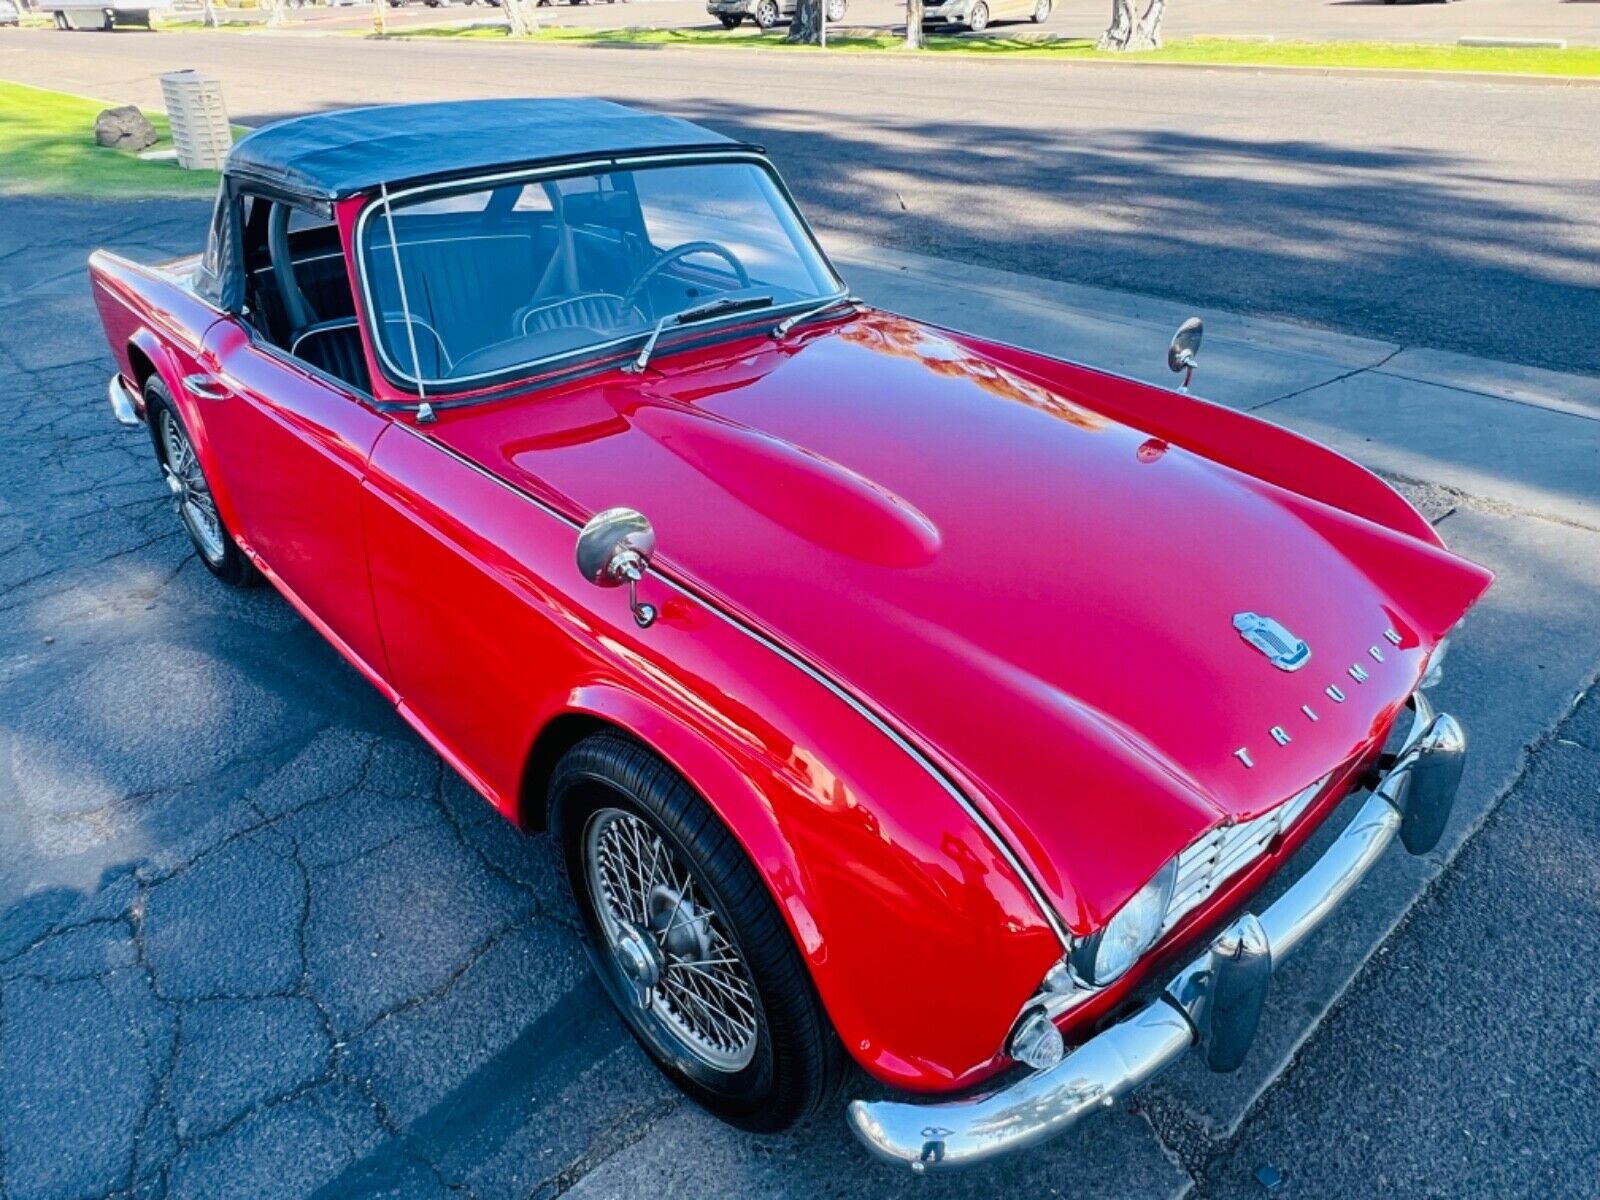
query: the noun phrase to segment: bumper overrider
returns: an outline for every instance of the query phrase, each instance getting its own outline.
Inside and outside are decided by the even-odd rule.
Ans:
[[[847,1114],[854,1133],[877,1157],[919,1172],[969,1165],[1028,1147],[1063,1132],[1095,1109],[1108,1108],[1195,1048],[1214,1071],[1236,1070],[1255,1035],[1272,972],[1318,927],[1369,871],[1396,835],[1411,855],[1422,855],[1437,845],[1453,805],[1464,761],[1466,738],[1459,724],[1447,714],[1436,715],[1420,692],[1412,700],[1413,719],[1406,741],[1362,808],[1328,850],[1280,898],[1258,914],[1246,913],[1228,927],[1146,1007],[1083,1043],[1056,1064],[983,1096],[948,1102],[852,1101]]]

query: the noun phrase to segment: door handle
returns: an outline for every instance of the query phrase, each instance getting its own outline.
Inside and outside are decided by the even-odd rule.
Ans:
[[[193,373],[185,376],[182,381],[185,390],[195,397],[210,400],[221,400],[227,398],[229,392],[211,376],[203,373]]]

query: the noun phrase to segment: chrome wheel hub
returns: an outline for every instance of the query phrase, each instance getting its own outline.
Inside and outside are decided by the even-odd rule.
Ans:
[[[184,430],[168,409],[160,410],[159,431],[165,456],[162,468],[164,479],[171,495],[174,508],[184,522],[198,551],[213,565],[220,564],[225,556],[225,534],[202,469]]]
[[[585,829],[584,852],[587,880],[605,936],[607,952],[632,992],[653,1039],[671,1053],[686,1054],[719,1071],[732,1072],[747,1066],[754,1056],[758,1027],[756,992],[746,962],[705,892],[660,835],[641,817],[610,807],[594,813]]]

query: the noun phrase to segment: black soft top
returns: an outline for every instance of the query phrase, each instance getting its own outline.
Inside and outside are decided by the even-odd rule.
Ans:
[[[377,187],[475,174],[496,168],[534,166],[621,155],[751,148],[688,121],[592,99],[494,99],[361,107],[297,117],[263,127],[240,139],[228,156],[224,173],[233,185],[255,186],[288,199],[321,206]]]

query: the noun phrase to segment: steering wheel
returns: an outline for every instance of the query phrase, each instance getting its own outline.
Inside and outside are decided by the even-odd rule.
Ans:
[[[646,285],[663,269],[672,263],[696,253],[709,253],[721,258],[732,268],[740,288],[750,287],[750,279],[746,268],[732,252],[720,244],[706,240],[695,240],[682,243],[664,251],[645,268],[624,293],[619,304],[620,311],[626,312],[636,301]]]

